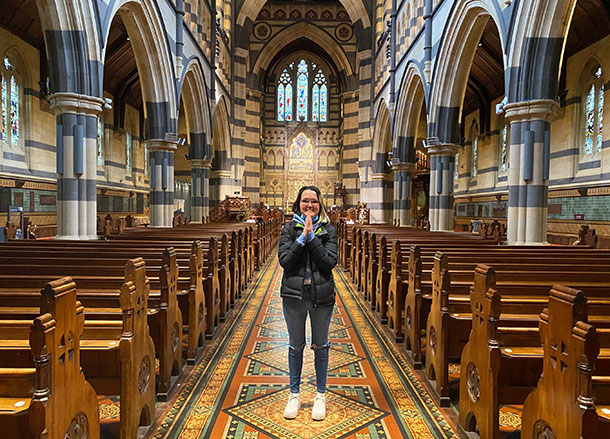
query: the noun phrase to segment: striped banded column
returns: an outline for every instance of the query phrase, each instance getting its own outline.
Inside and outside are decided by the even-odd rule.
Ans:
[[[453,231],[453,203],[455,159],[455,154],[457,150],[457,145],[453,144],[441,144],[437,146],[429,146],[428,153],[430,157],[430,183],[429,212],[430,230],[435,231]]]
[[[160,140],[157,139],[148,141],[148,145],[150,161],[150,198],[149,202],[150,208],[150,221],[151,227],[172,227],[173,214],[174,208],[174,153],[177,148],[177,142],[170,140]]]
[[[191,222],[196,223],[203,223],[207,222],[209,215],[209,206],[210,200],[209,181],[211,165],[211,159],[205,160],[191,159],[192,179],[191,219]]]
[[[97,117],[102,112],[103,99],[96,97],[62,92],[53,94],[50,98],[51,108],[55,111],[57,126],[56,132],[57,148],[56,156],[57,162],[57,234],[55,239],[73,239],[80,240],[97,239],[97,196],[96,192],[97,174]]]
[[[546,245],[547,218],[548,206],[548,188],[550,157],[550,120],[558,108],[558,104],[553,100],[542,99],[507,104],[504,106],[505,116],[510,123],[510,140],[508,184],[509,188],[507,219],[507,244],[518,245]]]
[[[394,173],[394,189],[393,212],[393,216],[394,224],[401,226],[407,226],[411,225],[411,177],[415,165],[412,163],[396,163],[391,166]]]

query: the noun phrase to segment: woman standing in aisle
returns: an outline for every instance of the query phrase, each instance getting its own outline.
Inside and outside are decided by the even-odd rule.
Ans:
[[[311,347],[315,353],[316,386],[317,391],[312,410],[312,420],[323,420],[326,415],[325,397],[329,347],[328,332],[335,301],[335,287],[332,271],[337,262],[337,232],[330,223],[318,188],[314,186],[304,186],[299,191],[293,207],[294,219],[283,227],[279,245],[279,261],[284,270],[281,288],[284,315],[290,338],[289,353],[290,394],[284,413],[284,418],[293,419],[297,417],[301,402],[299,391],[305,343],[305,323],[308,314],[311,322]]]

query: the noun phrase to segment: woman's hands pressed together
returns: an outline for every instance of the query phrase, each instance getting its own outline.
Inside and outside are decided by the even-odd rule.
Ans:
[[[306,236],[313,232],[313,223],[312,221],[313,213],[310,211],[306,212],[305,213],[306,218],[303,233]]]

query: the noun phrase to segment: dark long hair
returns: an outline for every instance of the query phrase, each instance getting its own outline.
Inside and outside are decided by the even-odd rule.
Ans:
[[[305,190],[310,190],[315,192],[318,198],[319,204],[320,204],[319,221],[324,222],[328,222],[329,220],[324,203],[322,197],[321,193],[318,187],[312,185],[308,186],[304,186],[300,188],[296,199],[292,207],[293,213],[301,215],[302,213],[300,209],[300,203],[302,195]]]

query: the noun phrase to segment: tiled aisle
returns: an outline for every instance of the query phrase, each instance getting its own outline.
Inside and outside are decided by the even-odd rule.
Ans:
[[[268,263],[256,282],[244,295],[232,321],[227,322],[222,333],[217,336],[203,361],[184,384],[180,394],[163,418],[152,438],[218,438],[237,439],[270,438],[418,438],[447,438],[455,436],[454,429],[431,401],[391,342],[372,322],[370,314],[343,274],[337,270],[335,276],[338,292],[338,298],[330,328],[331,345],[327,400],[327,418],[320,422],[311,421],[311,408],[315,390],[315,378],[312,349],[305,349],[302,392],[302,409],[297,420],[285,420],[282,415],[288,392],[287,360],[288,336],[283,318],[279,291],[282,271],[276,259]]]

